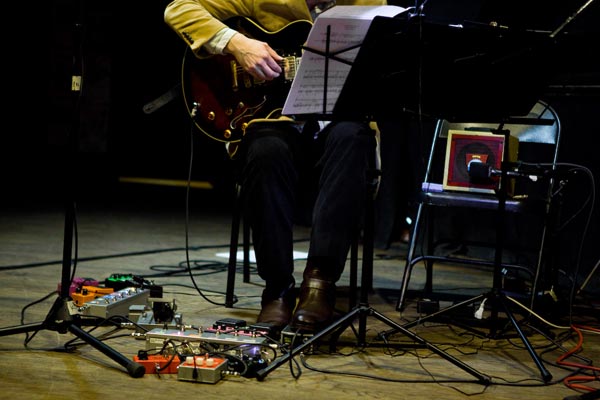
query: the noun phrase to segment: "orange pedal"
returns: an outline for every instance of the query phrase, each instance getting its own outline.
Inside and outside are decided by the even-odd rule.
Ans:
[[[101,295],[108,294],[112,293],[115,290],[112,288],[105,288],[94,286],[82,286],[82,292],[83,292],[87,291],[89,293],[93,293]]]
[[[93,293],[85,293],[87,294],[79,293],[72,293],[71,297],[76,306],[82,306],[86,303],[93,300],[97,297],[97,295]]]
[[[81,289],[77,289],[77,291],[71,295],[74,303],[78,306],[82,306],[86,303],[104,295],[112,293],[115,290],[112,288],[102,288],[94,286],[82,286]]]
[[[140,360],[138,356],[134,356],[133,360],[138,363],[144,366],[147,374],[153,374],[162,373],[171,374],[178,373],[177,367],[179,366],[180,362],[179,358],[177,356],[169,363],[172,358],[161,355],[149,355],[147,359]]]

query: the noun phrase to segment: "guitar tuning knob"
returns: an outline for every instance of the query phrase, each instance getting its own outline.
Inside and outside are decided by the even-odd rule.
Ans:
[[[215,120],[216,114],[212,111],[207,114],[207,119],[212,121]]]
[[[231,138],[232,133],[231,130],[227,129],[225,130],[223,135],[225,139],[227,139]]]

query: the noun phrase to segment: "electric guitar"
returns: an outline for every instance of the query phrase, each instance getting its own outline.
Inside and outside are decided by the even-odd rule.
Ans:
[[[197,128],[212,139],[223,142],[235,143],[242,139],[245,126],[251,119],[276,117],[283,106],[301,58],[302,47],[313,24],[305,19],[290,23],[280,30],[271,33],[247,17],[236,17],[226,22],[230,27],[252,38],[266,42],[285,59],[280,63],[284,72],[277,79],[270,81],[258,80],[243,70],[232,55],[215,55],[204,58],[198,58],[187,48],[184,56],[182,68],[182,86],[186,107]]]

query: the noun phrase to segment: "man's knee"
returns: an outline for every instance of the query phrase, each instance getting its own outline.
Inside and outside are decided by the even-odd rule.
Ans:
[[[274,162],[282,158],[290,157],[288,144],[282,138],[275,136],[263,136],[252,140],[248,148],[248,160],[264,162]]]

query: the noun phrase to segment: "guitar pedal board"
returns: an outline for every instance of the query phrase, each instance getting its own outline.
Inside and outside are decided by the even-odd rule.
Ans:
[[[186,351],[192,354],[201,354],[207,351],[224,355],[231,356],[228,366],[228,370],[234,373],[249,377],[270,362],[269,356],[274,355],[278,346],[267,337],[268,330],[260,330],[262,326],[246,326],[246,321],[228,318],[219,320],[210,327],[195,329],[178,329],[156,328],[145,333],[146,343],[146,351],[151,352],[164,350],[168,342],[173,342],[173,347],[179,348],[181,344],[185,343]],[[186,380],[192,380],[188,372],[181,372]],[[216,379],[212,375],[209,380]],[[189,368],[182,365],[180,368]]]
[[[263,345],[268,343],[267,338],[255,332],[249,332],[246,330],[216,331],[209,329],[205,330],[199,329],[172,329],[156,328],[145,333],[146,341],[146,350],[160,350],[163,346],[165,341],[169,340],[177,342],[198,343],[208,344],[215,349],[222,349],[234,346],[247,345]]]
[[[128,315],[130,306],[136,304],[146,304],[151,290],[131,287],[117,291],[103,295],[85,303],[76,309],[77,313],[86,316],[93,316],[107,319],[113,316],[124,316]]]

